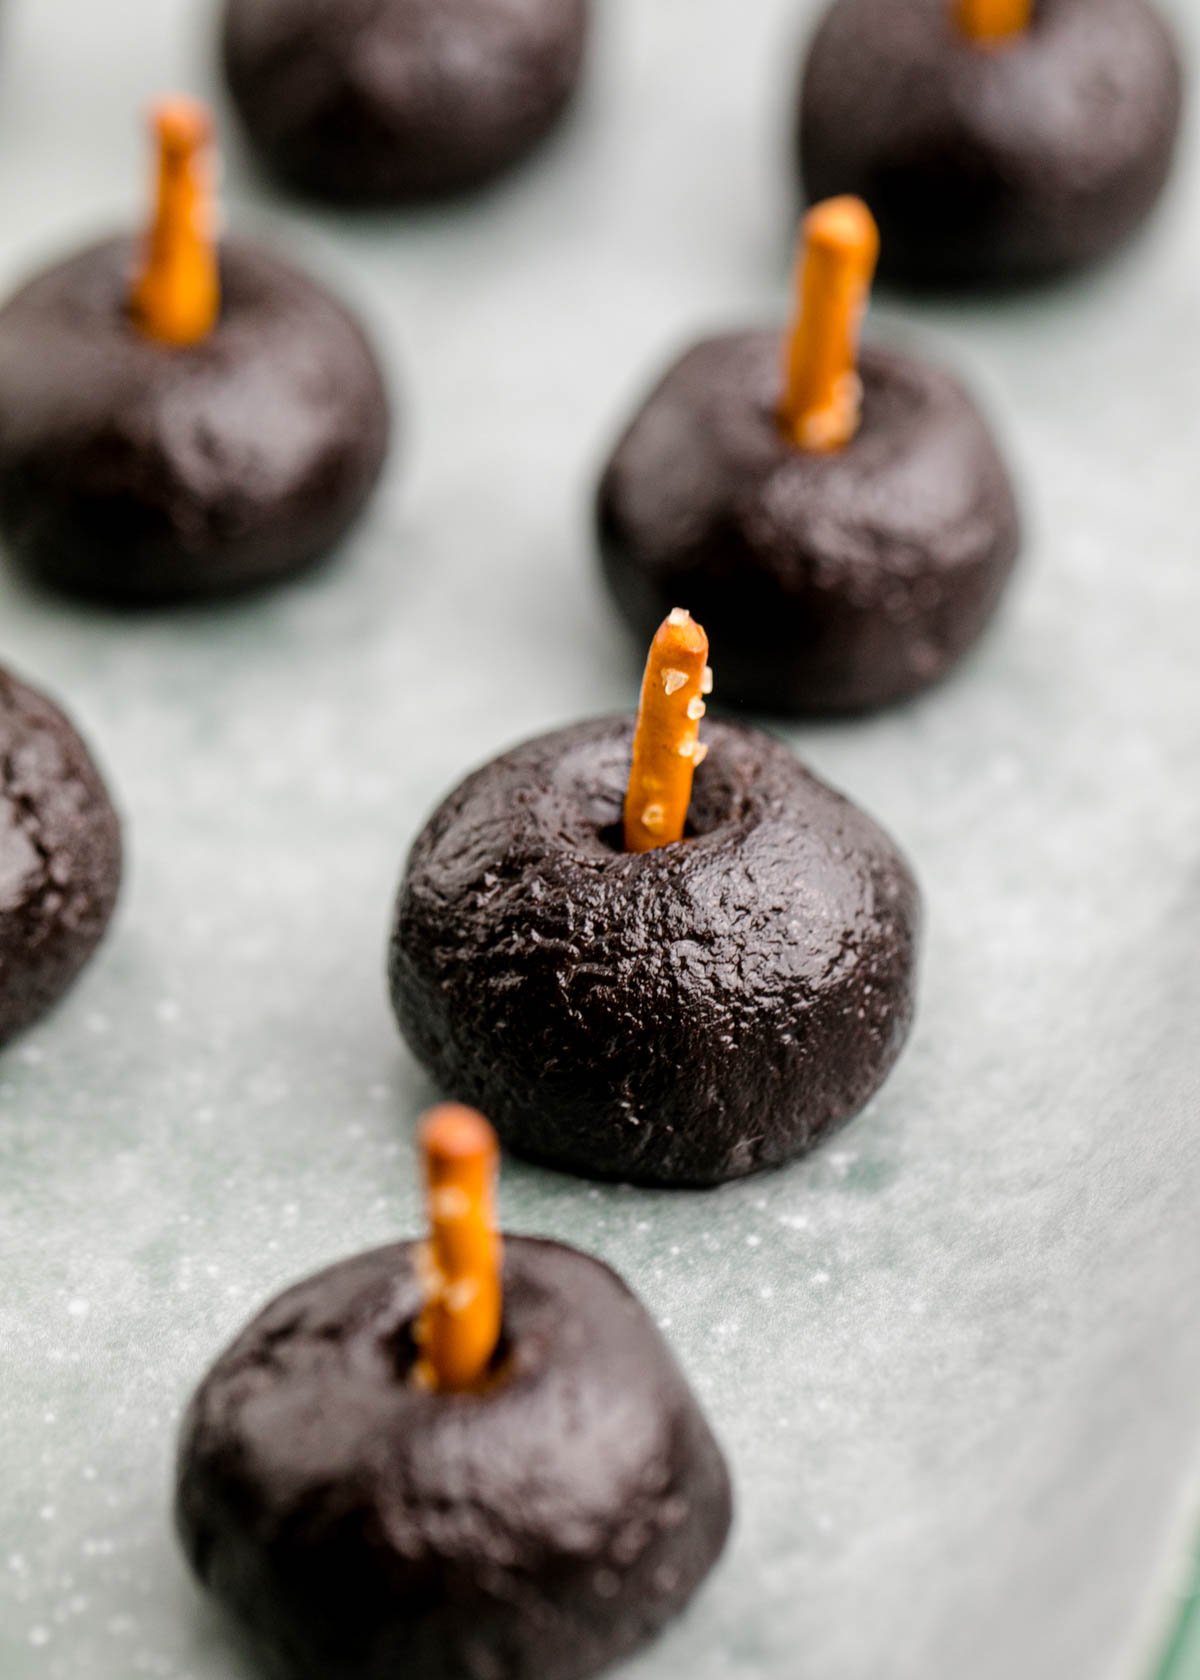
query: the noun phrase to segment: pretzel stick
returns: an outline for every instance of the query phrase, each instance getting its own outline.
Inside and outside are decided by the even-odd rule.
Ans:
[[[779,418],[786,434],[799,449],[830,453],[846,446],[858,431],[862,393],[858,370],[859,337],[879,252],[879,235],[872,215],[862,200],[845,195],[818,203],[804,218],[798,276],[799,309],[788,340],[785,387]]]
[[[498,1153],[495,1133],[478,1112],[458,1104],[445,1104],[432,1109],[423,1120],[420,1139],[426,1170],[430,1236],[422,1257],[427,1297],[416,1328],[419,1356],[414,1375],[420,1385],[437,1390],[460,1391],[476,1387],[484,1377],[499,1340],[501,1325],[501,1243],[495,1225],[494,1190]]]
[[[1034,0],[956,0],[956,20],[960,29],[972,40],[984,44],[1003,42],[1026,32],[1031,25]]]
[[[702,695],[711,689],[711,673],[707,667],[708,641],[703,629],[682,609],[673,609],[654,636],[645,670],[624,807],[624,844],[627,852],[645,852],[683,839],[694,773],[708,750],[698,742],[699,722],[706,710]]]
[[[210,160],[212,121],[207,109],[197,102],[179,96],[157,105],[152,118],[157,151],[157,183],[154,215],[146,237],[142,267],[134,284],[131,301],[134,318],[145,335],[165,345],[181,348],[199,342],[213,330],[220,305],[216,243],[213,232],[213,194]]]

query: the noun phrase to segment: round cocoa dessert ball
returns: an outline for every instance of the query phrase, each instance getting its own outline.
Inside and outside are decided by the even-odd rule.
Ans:
[[[0,763],[4,768],[0,793],[0,1044],[47,1012],[68,989],[103,938],[116,902],[121,874],[121,842],[118,820],[103,781],[76,729],[55,704],[0,669]]]
[[[857,1112],[886,1078],[912,1021],[919,911],[917,886],[899,849],[867,815],[809,774],[787,748],[760,732],[724,722],[705,727],[706,756],[696,772],[687,838],[640,853],[622,851],[622,805],[631,758],[633,720],[616,716],[582,723],[519,745],[472,774],[437,810],[412,847],[400,890],[390,954],[391,995],[401,1029],[414,1053],[446,1093],[484,1109],[507,1147],[534,1160],[588,1176],[662,1186],[708,1186],[792,1159]]]
[[[388,405],[377,361],[355,319],[319,285],[265,251],[239,241],[225,242],[220,255],[221,311],[212,333],[188,347],[164,345],[137,329],[130,310],[130,283],[139,259],[139,243],[120,237],[89,248],[35,276],[0,311],[0,531],[13,558],[35,576],[65,591],[118,603],[163,602],[215,595],[272,583],[323,557],[354,521],[379,475],[389,437]]]
[[[778,332],[752,330],[699,342],[671,366],[630,423],[603,473],[596,508],[603,575],[625,619],[643,640],[675,601],[684,600],[712,637],[723,701],[786,714],[854,713],[905,699],[936,683],[976,641],[1000,600],[1019,549],[1019,518],[1013,487],[989,427],[962,386],[941,368],[893,350],[869,347],[861,353],[862,408],[860,428],[844,448],[828,454],[798,448],[784,433],[778,415],[785,341]]]
[[[347,204],[395,203],[457,193],[485,183],[531,152],[561,118],[580,79],[588,24],[588,0],[338,0],[227,0],[222,51],[228,83],[248,137],[270,168],[290,185],[322,198]]]
[[[550,1242],[512,1237],[504,1240],[504,1331],[485,1384],[468,1392],[429,1392],[414,1381],[416,1323],[424,1295],[420,1245],[408,1242],[358,1256],[289,1289],[247,1327],[202,1382],[183,1424],[177,1480],[177,1527],[195,1572],[249,1635],[270,1674],[288,1680],[583,1680],[641,1645],[687,1602],[722,1550],[731,1520],[731,1489],[723,1457],[677,1365],[644,1308],[608,1267],[576,1250]]]
[[[1148,0],[1036,0],[1028,27],[1003,41],[973,40],[957,19],[954,0],[835,0],[813,38],[801,78],[797,152],[803,190],[813,201],[837,193],[857,193],[869,203],[883,235],[882,273],[921,285],[970,285],[1024,281],[1054,274],[1097,259],[1126,240],[1152,209],[1168,176],[1180,123],[1183,79],[1177,50],[1165,22]]]

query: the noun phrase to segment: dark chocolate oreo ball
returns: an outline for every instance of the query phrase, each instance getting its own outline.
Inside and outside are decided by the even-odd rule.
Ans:
[[[942,370],[893,351],[869,348],[862,353],[863,410],[857,436],[836,454],[803,451],[786,438],[777,419],[783,351],[779,334],[753,331],[701,342],[670,369],[625,432],[603,476],[598,499],[598,529],[604,575],[624,616],[644,641],[675,602],[684,602],[711,635],[721,700],[784,713],[849,713],[898,701],[936,682],[975,641],[999,602],[1019,547],[1018,515],[1012,486],[988,427],[962,387]]]
[[[536,146],[561,117],[580,78],[588,20],[587,0],[297,0],[228,0],[224,29],[224,61],[231,94],[252,143],[277,175],[303,191],[342,203],[383,203],[415,200],[464,191],[502,173]]]
[[[590,1176],[664,1186],[708,1186],[789,1160],[856,1113],[883,1081],[904,1043],[912,1019],[919,910],[917,887],[897,847],[865,814],[810,775],[784,746],[759,732],[719,722],[705,728],[708,753],[696,773],[688,839],[639,854],[621,851],[621,807],[631,758],[633,720],[614,717],[583,723],[517,746],[470,776],[434,815],[412,848],[400,893],[389,962],[392,1002],[409,1045],[445,1093],[485,1109],[506,1146],[537,1161]]]
[[[424,1297],[416,1243],[399,1244],[353,1258],[288,1290],[249,1326],[205,1378],[184,1421],[178,1464],[177,1520],[184,1547],[200,1579],[239,1621],[279,1680],[581,1680],[644,1643],[685,1604],[720,1554],[730,1523],[732,1491],[720,1451],[664,1341],[637,1300],[609,1268],[577,1251],[549,1242],[509,1237],[504,1244],[504,1334],[488,1385],[468,1393],[427,1392],[413,1381],[414,1325]]]
[[[4,671],[0,675],[0,1044],[44,1014],[69,987],[101,941],[115,906],[121,874],[121,843],[118,821],[101,776],[74,727],[54,704]]]
[[[167,347],[137,330],[127,304],[136,255],[134,242],[118,238],[84,251],[30,280],[0,311],[0,529],[13,557],[42,580],[68,591],[116,602],[159,602],[212,595],[273,582],[323,557],[355,519],[378,477],[388,439],[388,406],[378,366],[360,328],[342,306],[307,277],[250,244],[230,242],[221,251],[222,312],[212,334],[189,348]]]
[[[835,0],[813,39],[801,83],[798,155],[803,188],[811,201],[842,193],[858,194],[868,202],[882,232],[882,273],[924,285],[1015,282],[1045,276],[1094,260],[1125,240],[1151,210],[1167,178],[1180,121],[1182,76],[1176,49],[1164,21],[1146,0],[1037,0],[1029,29],[1010,40],[987,44],[970,39],[955,20],[953,0]]]

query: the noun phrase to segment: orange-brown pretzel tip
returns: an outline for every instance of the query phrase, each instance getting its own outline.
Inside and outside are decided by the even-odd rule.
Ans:
[[[205,338],[216,324],[220,303],[210,155],[213,131],[211,115],[202,103],[181,96],[162,101],[153,112],[157,178],[154,214],[145,241],[142,264],[133,287],[132,311],[139,328],[149,337],[167,346],[188,346]]]
[[[624,843],[626,851],[645,852],[683,839],[694,774],[707,749],[698,742],[699,723],[706,710],[702,696],[711,691],[707,636],[686,610],[673,609],[654,636],[645,670],[633,746],[632,762],[624,806]]]
[[[498,1151],[495,1133],[481,1114],[460,1104],[443,1104],[429,1111],[421,1125],[420,1140],[426,1171],[430,1234],[423,1256],[426,1300],[415,1331],[419,1352],[414,1376],[424,1387],[460,1392],[478,1386],[485,1376],[499,1341],[502,1315],[501,1242],[495,1225],[494,1196]]]
[[[784,392],[779,416],[785,432],[797,448],[828,453],[843,448],[857,433],[861,409],[861,385],[858,372],[859,337],[879,254],[879,232],[870,211],[862,200],[848,195],[824,201],[809,211],[803,222],[798,277],[798,312],[788,340]]]
[[[972,40],[985,44],[1006,41],[1027,31],[1032,21],[1033,0],[954,0],[958,27]]]

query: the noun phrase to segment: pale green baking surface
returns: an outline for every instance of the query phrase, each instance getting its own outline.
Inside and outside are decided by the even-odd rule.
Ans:
[[[270,199],[236,156],[228,164],[229,220],[293,248],[368,312],[403,396],[402,438],[373,513],[336,567],[267,599],[191,614],[120,620],[49,601],[0,578],[0,650],[68,702],[97,746],[126,816],[131,861],[122,911],[103,955],[65,1006],[0,1062],[0,1673],[4,1680],[241,1680],[242,1663],[184,1575],[168,1527],[169,1464],[178,1409],[207,1362],[265,1295],[335,1256],[416,1228],[411,1123],[429,1094],[393,1033],[381,976],[386,920],[403,850],[432,801],[464,770],[521,734],[632,700],[635,664],[592,577],[586,514],[591,481],[616,425],[666,354],[694,331],[782,313],[789,214],[780,119],[805,10],[793,0],[604,0],[589,91],[563,140],[508,187],[455,211],[345,223]],[[874,331],[927,342],[967,373],[996,414],[1027,493],[1030,537],[1023,570],[995,633],[955,680],[914,707],[864,724],[793,732],[815,765],[888,822],[912,854],[930,899],[922,1010],[910,1053],[868,1114],[807,1164],[708,1196],[600,1189],[512,1165],[503,1184],[507,1223],[576,1240],[619,1265],[667,1326],[733,1458],[740,1516],[728,1557],[683,1622],[624,1672],[634,1680],[1144,1680],[1164,1651],[1200,1494],[1200,1145],[1196,1133],[1200,795],[1197,774],[1197,154],[1190,143],[1163,216],[1122,261],[1067,288],[997,303],[878,308]],[[208,89],[207,6],[174,0],[8,0],[0,75],[0,282],[134,211],[146,171],[136,113],[164,85]],[[1194,49],[1197,18],[1175,6]]]
[[[1200,1675],[1200,1558],[1196,1558],[1194,1568],[1193,1584],[1169,1644],[1159,1680],[1197,1680]]]

